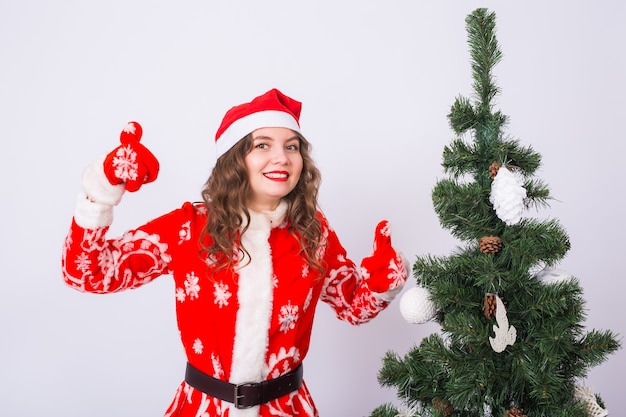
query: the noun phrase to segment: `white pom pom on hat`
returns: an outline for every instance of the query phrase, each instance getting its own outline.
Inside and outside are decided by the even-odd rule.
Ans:
[[[299,121],[302,103],[291,98],[274,88],[246,103],[235,106],[227,111],[216,133],[215,140],[218,159],[240,140],[256,129],[268,127],[285,127],[300,133]]]

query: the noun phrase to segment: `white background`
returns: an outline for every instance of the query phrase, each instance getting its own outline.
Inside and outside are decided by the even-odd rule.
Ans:
[[[0,5],[0,195],[2,199],[0,227],[0,416],[161,416],[183,376],[185,359],[177,337],[172,281],[166,277],[138,290],[107,296],[81,294],[63,286],[60,270],[61,246],[70,221],[82,171],[95,157],[116,147],[121,128],[130,120],[138,120],[144,127],[144,141],[159,158],[162,167],[158,181],[135,194],[127,194],[115,213],[114,235],[180,206],[184,201],[197,199],[214,161],[213,135],[225,111],[275,86],[305,103],[301,121],[324,177],[320,204],[355,261],[368,254],[374,226],[381,217],[392,221],[394,243],[411,261],[420,254],[449,255],[459,244],[439,224],[431,205],[430,190],[443,175],[440,164],[443,147],[454,137],[445,118],[457,94],[472,94],[464,18],[477,7],[486,6],[497,13],[498,36],[505,58],[495,71],[502,93],[496,106],[511,117],[508,132],[544,156],[537,176],[549,184],[554,198],[549,211],[527,215],[557,217],[571,236],[572,249],[560,266],[579,278],[584,288],[588,312],[587,326],[626,334],[624,291],[624,184],[626,68],[626,6],[620,1],[330,1],[89,1],[1,0]],[[379,404],[395,400],[395,392],[379,386],[376,377],[386,350],[402,353],[439,328],[436,324],[410,325],[400,316],[398,299],[377,320],[356,329],[335,319],[326,305],[320,305],[305,375],[322,416],[366,416]],[[601,394],[613,416],[623,415],[626,404],[623,388],[626,354],[623,349],[593,371],[584,382]]]

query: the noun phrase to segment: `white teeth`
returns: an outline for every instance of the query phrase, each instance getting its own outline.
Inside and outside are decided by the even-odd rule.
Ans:
[[[269,178],[277,178],[275,179],[282,178],[287,178],[288,176],[287,174],[283,173],[266,173],[265,176]]]

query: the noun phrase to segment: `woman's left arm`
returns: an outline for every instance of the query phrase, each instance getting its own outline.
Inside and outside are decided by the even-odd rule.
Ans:
[[[389,224],[385,219],[377,225],[371,254],[362,260],[359,270],[355,265],[346,255],[346,251],[339,241],[334,231],[326,225],[326,237],[327,243],[325,255],[328,265],[327,273],[321,299],[329,304],[335,310],[337,317],[357,326],[370,320],[387,307],[392,300],[401,290],[407,278],[408,264],[402,255],[395,250],[391,244],[391,233]]]

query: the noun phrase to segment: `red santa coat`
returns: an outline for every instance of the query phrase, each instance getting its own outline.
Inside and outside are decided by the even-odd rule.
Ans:
[[[252,213],[248,230],[242,237],[242,242],[249,254],[236,269],[223,269],[211,274],[216,265],[199,256],[199,237],[206,223],[207,215],[205,206],[186,203],[181,207],[115,239],[106,239],[107,226],[81,227],[76,215],[64,245],[62,265],[65,282],[77,290],[95,293],[108,293],[139,287],[164,274],[173,276],[175,283],[176,311],[181,340],[189,362],[208,375],[235,383],[273,379],[296,368],[308,352],[316,305],[319,299],[329,304],[340,319],[356,324],[367,322],[384,309],[406,280],[406,268],[402,259],[390,246],[378,248],[357,269],[323,215],[319,213],[326,245],[318,253],[328,267],[323,278],[301,258],[298,239],[290,233],[285,219],[286,203],[282,203],[274,212]],[[318,416],[317,411],[305,383],[297,391],[268,403],[245,410],[236,410],[232,404],[209,396],[182,382],[165,416]],[[384,224],[376,233],[389,234],[388,226]],[[86,201],[78,205],[93,204]]]

